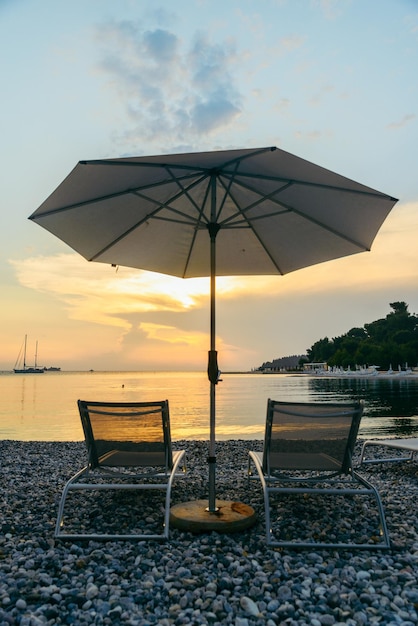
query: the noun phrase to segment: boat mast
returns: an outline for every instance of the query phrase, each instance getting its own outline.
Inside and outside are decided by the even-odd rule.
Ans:
[[[23,369],[26,369],[26,354],[27,340],[27,336],[25,333],[24,347],[23,364]]]

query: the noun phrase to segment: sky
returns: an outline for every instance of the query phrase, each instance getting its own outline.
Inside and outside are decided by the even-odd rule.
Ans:
[[[219,367],[224,371],[247,371],[275,358],[303,353],[320,339],[338,337],[349,330],[388,315],[391,302],[406,301],[411,313],[418,313],[418,178],[417,171],[418,105],[418,0],[118,0],[0,0],[1,159],[0,306],[0,371],[13,369],[25,335],[29,336],[27,361],[32,362],[38,341],[38,364],[70,370],[205,370],[209,345],[209,280],[176,278],[127,268],[90,263],[27,217],[47,198],[80,160],[270,146],[275,146],[399,199],[378,233],[371,251],[293,272],[282,277],[226,277],[217,279],[216,331]]]

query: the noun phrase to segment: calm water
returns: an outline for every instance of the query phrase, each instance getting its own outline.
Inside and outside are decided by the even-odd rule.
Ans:
[[[47,372],[42,375],[17,375],[13,373],[0,373],[0,439],[55,441],[80,441],[83,437],[76,403],[78,399],[110,401],[159,400],[169,398],[173,439],[208,439],[209,409],[209,384],[205,373],[151,372]],[[365,412],[359,437],[418,436],[418,378],[395,377],[391,379],[317,378],[304,376],[249,374],[226,374],[216,388],[217,439],[263,439],[267,399],[298,401],[348,401],[362,398],[365,402]]]

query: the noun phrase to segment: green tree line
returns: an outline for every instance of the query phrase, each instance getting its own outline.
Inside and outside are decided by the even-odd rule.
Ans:
[[[399,365],[403,367],[407,365],[413,367],[418,365],[418,317],[408,312],[408,305],[404,302],[394,302],[389,304],[392,310],[386,317],[367,324],[360,328],[353,328],[343,335],[330,339],[326,337],[313,344],[311,348],[307,350],[307,361],[312,362],[327,362],[329,366],[340,366],[345,367],[359,365],[378,365],[381,369],[386,370],[392,367],[397,369]]]

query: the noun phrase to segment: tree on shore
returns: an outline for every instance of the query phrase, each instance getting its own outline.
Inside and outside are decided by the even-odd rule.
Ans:
[[[262,372],[267,371],[277,372],[284,371],[298,370],[301,366],[301,362],[309,360],[305,355],[293,355],[291,356],[283,357],[274,359],[271,361],[264,362],[257,370]]]
[[[331,366],[340,366],[345,367],[357,365],[374,364],[385,370],[391,367],[396,368],[400,365],[404,368],[407,364],[415,367],[418,363],[418,316],[409,313],[407,304],[403,301],[390,303],[392,311],[384,318],[366,324],[361,328],[353,328],[343,335],[330,339],[326,337],[314,343],[307,352],[309,362],[326,362]]]

